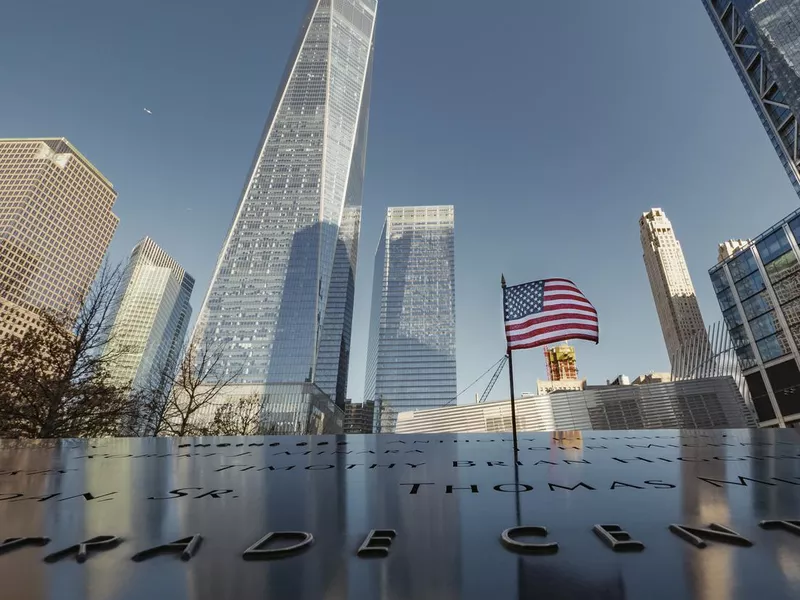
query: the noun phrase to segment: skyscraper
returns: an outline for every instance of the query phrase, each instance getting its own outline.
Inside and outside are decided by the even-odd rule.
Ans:
[[[732,239],[718,244],[718,263],[732,256],[741,249],[746,247],[750,242],[750,240]]]
[[[357,245],[360,227],[374,35],[377,0],[313,0],[271,111],[231,227],[223,247],[194,332],[194,340],[222,348],[224,369],[235,376],[234,383],[260,389],[268,383],[314,383],[343,408],[347,382]]]
[[[118,217],[111,212],[117,195],[111,183],[64,138],[43,139],[0,139],[0,336],[5,334],[22,335],[36,320],[36,311],[46,309],[72,318],[76,316],[82,301],[93,281],[118,223]]]
[[[705,328],[695,293],[680,244],[676,238],[671,223],[660,208],[654,208],[642,215],[639,222],[644,261],[669,357],[671,361],[680,348],[699,332],[704,332]]]
[[[376,432],[392,431],[397,414],[402,411],[439,407],[451,402],[456,395],[454,228],[454,206],[389,207],[375,258],[367,370],[364,401],[375,401]]]
[[[120,295],[117,300],[106,352],[115,353],[112,376],[120,384],[132,383],[134,388],[150,388],[164,385],[163,377],[177,363],[192,309],[189,303],[195,280],[150,238],[146,237],[134,247],[124,273]]]
[[[800,426],[800,246],[800,210],[794,212],[758,236],[737,252],[712,268],[709,272],[732,344],[745,379],[761,426]]]
[[[800,195],[800,148],[798,144],[798,116],[800,112],[800,0],[702,0],[714,26],[739,77],[785,169],[796,192]]]

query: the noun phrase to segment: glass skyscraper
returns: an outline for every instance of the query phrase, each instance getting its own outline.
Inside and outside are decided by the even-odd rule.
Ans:
[[[360,228],[374,34],[377,0],[313,0],[274,102],[233,222],[221,252],[209,290],[202,307],[193,339],[222,349],[225,372],[238,385],[262,386],[274,383],[314,383],[340,406],[344,406],[348,372],[357,245]]]
[[[389,208],[375,259],[367,369],[364,400],[375,402],[375,433],[393,431],[398,412],[440,407],[452,401],[457,395],[455,338],[454,206],[421,206]]]
[[[190,299],[195,280],[170,256],[147,236],[135,246],[123,275],[121,290],[114,307],[114,316],[105,352],[114,354],[112,378],[121,385],[131,383],[134,389],[151,389],[166,385],[165,375],[171,373],[179,358],[191,313]]]
[[[782,163],[796,192],[800,195],[800,149],[798,145],[798,117],[800,113],[800,0],[702,0],[707,11]]]
[[[743,373],[745,377],[760,426],[800,426],[800,246],[800,209],[778,223],[710,270],[710,277]]]

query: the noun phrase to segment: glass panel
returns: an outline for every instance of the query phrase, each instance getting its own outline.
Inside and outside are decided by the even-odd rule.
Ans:
[[[752,350],[751,346],[749,344],[736,349],[736,353],[742,370],[746,370],[755,366],[757,363]]]
[[[739,348],[749,344],[749,340],[745,329],[743,325],[739,326],[730,330],[731,339],[735,348]]]
[[[765,362],[781,357],[789,353],[790,349],[786,337],[781,333],[765,338],[757,342],[757,346],[762,359]]]
[[[734,306],[735,306],[735,300],[732,292],[730,288],[727,288],[717,294],[718,299],[721,309],[724,311]]]
[[[731,329],[740,325],[743,323],[742,317],[737,307],[732,307],[723,313],[724,318],[729,329]]]
[[[783,229],[782,228],[777,230],[759,242],[758,241],[757,247],[762,263],[766,265],[773,260],[791,250],[790,244]]]
[[[755,340],[759,340],[770,335],[774,334],[780,330],[781,328],[774,311],[769,312],[749,322],[752,333]]]
[[[789,222],[789,226],[797,242],[800,243],[800,217],[796,217],[796,218]]]
[[[710,274],[710,276],[715,292],[719,292],[725,288],[729,287],[727,279],[725,275],[724,269],[720,268]]]
[[[772,301],[765,290],[749,299],[742,302],[742,307],[744,311],[746,318],[752,319],[764,313],[773,308]]]
[[[760,272],[756,271],[735,284],[739,298],[743,300],[764,289],[765,285]]]
[[[791,249],[764,266],[770,280],[774,282],[778,281],[793,274],[797,273],[798,269],[798,262],[793,251]]]
[[[797,273],[785,278],[778,282],[773,284],[773,289],[777,297],[778,301],[781,305],[800,297],[800,273]]]
[[[728,263],[730,273],[734,282],[739,280],[757,270],[757,265],[751,249],[748,249],[737,256]]]

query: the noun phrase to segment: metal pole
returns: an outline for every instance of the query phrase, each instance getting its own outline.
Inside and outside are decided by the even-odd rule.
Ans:
[[[516,418],[515,405],[515,398],[513,373],[512,350],[507,347],[507,352],[509,372],[509,382],[511,406],[512,427],[514,454],[514,460],[516,465],[518,451]],[[506,282],[504,277],[501,273],[501,285],[503,292],[503,312],[504,322],[505,324],[506,292]]]

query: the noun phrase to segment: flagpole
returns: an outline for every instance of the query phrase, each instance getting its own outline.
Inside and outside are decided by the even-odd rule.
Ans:
[[[516,417],[515,404],[515,398],[512,355],[513,355],[511,348],[507,347],[507,351],[509,374],[509,382],[511,406],[512,428],[514,455],[515,465],[516,463],[518,450]],[[504,277],[501,273],[501,286],[503,290],[503,299],[504,321],[505,323],[505,298],[506,282]]]

